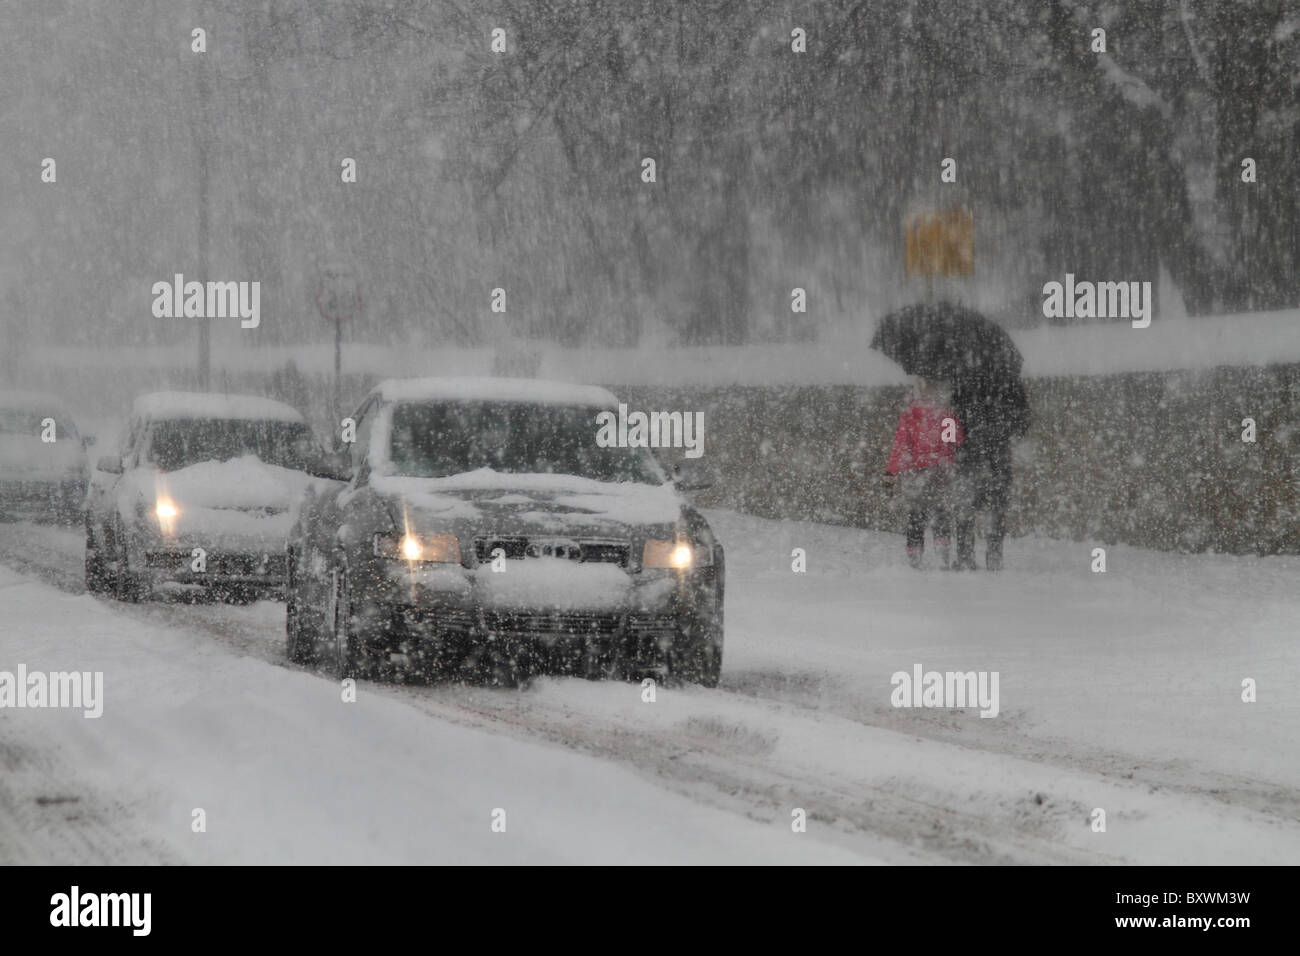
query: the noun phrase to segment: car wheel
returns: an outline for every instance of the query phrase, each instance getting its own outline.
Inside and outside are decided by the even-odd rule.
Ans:
[[[112,583],[107,567],[99,550],[95,544],[91,527],[87,520],[85,530],[86,534],[85,543],[84,572],[85,588],[88,593],[104,593],[110,590]]]
[[[345,565],[333,571],[332,596],[332,634],[333,670],[338,679],[361,677],[362,657],[359,640],[353,628],[353,612],[350,578]]]
[[[719,684],[722,663],[723,645],[723,627],[720,619],[715,618],[699,622],[680,632],[669,655],[668,667],[670,676],[681,681],[698,684],[707,688],[715,688]]]
[[[316,662],[321,634],[312,617],[304,611],[301,592],[296,571],[293,552],[289,552],[287,559],[286,600],[286,655],[291,662],[301,664],[311,664]]]
[[[139,603],[144,596],[145,588],[142,578],[137,574],[130,571],[124,532],[119,527],[117,533],[113,535],[117,550],[116,570],[113,575],[112,584],[113,595],[117,600],[133,603]]]

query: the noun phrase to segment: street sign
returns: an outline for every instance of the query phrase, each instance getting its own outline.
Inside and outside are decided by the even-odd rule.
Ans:
[[[965,207],[916,212],[908,216],[905,225],[905,255],[907,276],[972,276],[974,268],[973,216]]]
[[[353,319],[361,312],[361,297],[359,283],[353,270],[346,264],[326,264],[319,267],[315,300],[320,316],[336,323]]]
[[[354,271],[348,263],[325,261],[318,265],[317,278],[316,305],[322,317],[333,322],[335,326],[334,345],[334,374],[332,410],[335,422],[339,421],[341,409],[342,343],[342,325],[344,321],[355,319],[362,309],[360,286]]]

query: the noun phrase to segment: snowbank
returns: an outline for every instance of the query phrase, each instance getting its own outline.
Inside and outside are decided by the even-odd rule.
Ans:
[[[894,363],[868,348],[872,326],[864,320],[858,335],[806,343],[754,344],[736,347],[595,349],[567,349],[543,343],[519,343],[521,348],[535,347],[541,354],[538,378],[619,386],[838,385],[881,386],[904,384],[908,379]],[[1211,368],[1222,365],[1261,365],[1300,362],[1300,309],[1282,311],[1154,320],[1148,329],[1134,329],[1126,322],[1013,331],[1012,336],[1026,357],[1025,374],[1032,377]],[[494,350],[449,348],[427,351],[349,343],[344,346],[344,373],[374,378],[490,376]],[[31,350],[33,365],[69,369],[189,370],[194,359],[190,347],[99,349],[48,347]],[[293,360],[305,375],[332,375],[333,349],[323,346],[214,348],[212,367],[238,373],[267,374]],[[438,377],[424,387],[438,390]]]
[[[304,422],[303,416],[290,406],[270,399],[255,396],[212,393],[158,392],[140,396],[133,402],[133,414],[158,419],[196,418],[217,419],[265,420],[297,423]]]
[[[485,377],[447,377],[443,378],[395,379],[382,382],[375,388],[387,401],[403,402],[456,401],[541,403],[612,408],[617,407],[617,400],[613,394],[601,388],[570,384],[565,382]]]

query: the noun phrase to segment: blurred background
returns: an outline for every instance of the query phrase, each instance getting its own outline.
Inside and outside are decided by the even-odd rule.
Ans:
[[[361,307],[341,323],[344,410],[380,377],[437,374],[531,374],[631,388],[644,404],[709,411],[708,446],[725,478],[714,502],[766,514],[888,526],[897,523],[869,480],[883,457],[906,377],[866,344],[880,315],[934,291],[904,270],[904,222],[914,211],[964,207],[974,222],[974,273],[939,286],[1017,332],[1036,413],[1015,500],[1016,527],[1178,549],[1300,550],[1300,509],[1294,481],[1300,436],[1300,12],[1298,0],[751,2],[639,0],[8,0],[0,11],[0,386],[54,389],[94,432],[112,432],[135,393],[172,386],[270,394],[301,407],[324,436],[337,429],[331,323],[316,308],[322,263],[343,263],[359,288]],[[1044,320],[1042,287],[1071,273],[1080,281],[1151,281],[1157,322],[1139,333],[1123,318],[1067,328]],[[153,317],[152,284],[187,278],[261,282],[261,324]],[[211,375],[199,374],[199,329],[211,333]],[[1239,441],[1244,416],[1260,420],[1260,445]],[[57,182],[41,181],[44,158],[57,160]],[[807,312],[791,310],[793,288],[806,290]],[[506,312],[490,309],[495,288],[506,290]],[[207,53],[192,52],[194,29],[204,29]],[[945,158],[956,160],[954,183],[939,178]],[[356,182],[343,182],[343,160],[356,160]],[[644,158],[655,160],[656,182],[642,181]]]
[[[567,345],[684,346],[835,338],[914,296],[902,271],[904,216],[911,208],[965,204],[976,222],[976,273],[961,295],[1014,328],[1042,323],[1042,283],[1064,277],[1158,283],[1159,314],[1219,314],[1300,306],[1300,8],[1287,0],[1140,0],[1124,3],[916,0],[894,3],[559,0],[460,2],[441,0],[9,0],[0,14],[0,185],[3,197],[0,310],[7,353],[31,345],[178,344],[194,337],[193,322],[152,318],[150,284],[172,277],[261,280],[263,319],[260,329],[213,328],[237,347],[331,341],[313,303],[312,274],[323,258],[352,262],[363,290],[364,312],[344,328],[348,342],[423,347],[484,345],[498,332],[488,307],[491,288],[507,289],[509,335]],[[808,290],[808,313],[791,313],[790,289]],[[40,181],[42,158],[57,159],[57,186]],[[192,28],[205,28],[208,53],[191,53]],[[957,160],[956,183],[940,183],[940,161]],[[641,182],[642,158],[655,158],[658,183]],[[357,160],[356,184],[340,181],[344,157]],[[492,29],[505,30],[506,54],[491,52]],[[1242,159],[1254,159],[1258,181],[1242,183]],[[807,53],[791,52],[793,29],[805,30]],[[1104,29],[1106,53],[1094,52],[1094,29]]]

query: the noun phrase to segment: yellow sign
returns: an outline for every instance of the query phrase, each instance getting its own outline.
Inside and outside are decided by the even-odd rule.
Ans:
[[[906,276],[972,276],[974,269],[973,216],[965,207],[911,214],[908,218],[905,227]]]

